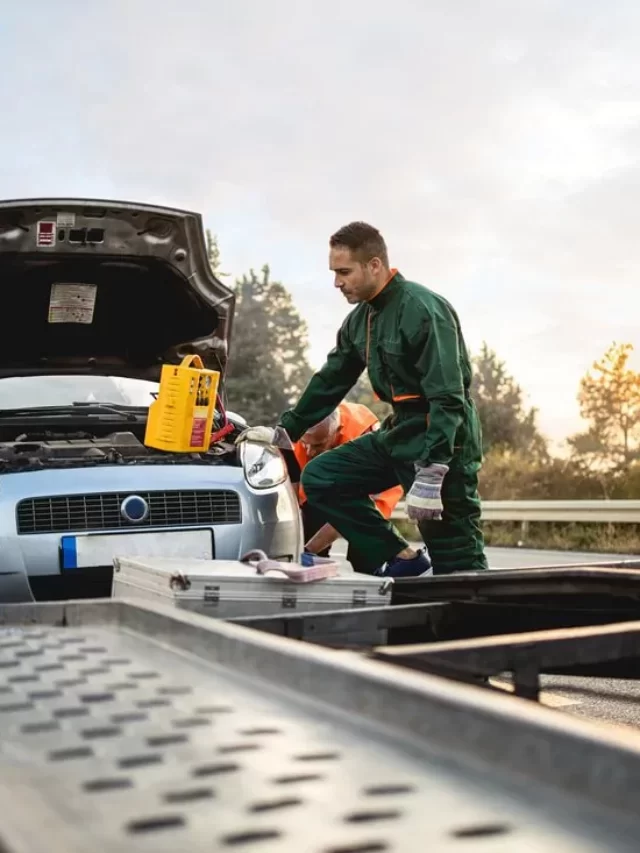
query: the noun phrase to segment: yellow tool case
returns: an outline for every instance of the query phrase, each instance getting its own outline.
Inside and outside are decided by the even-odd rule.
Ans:
[[[218,371],[205,369],[198,354],[184,357],[180,365],[163,365],[158,398],[150,405],[144,444],[156,449],[177,453],[201,452],[209,450],[220,375]]]

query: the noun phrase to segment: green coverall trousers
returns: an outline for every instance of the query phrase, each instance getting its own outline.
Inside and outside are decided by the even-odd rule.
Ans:
[[[383,429],[362,436],[324,453],[309,462],[302,473],[302,484],[311,506],[321,509],[325,518],[347,541],[361,571],[371,574],[409,545],[391,523],[384,519],[369,496],[401,484],[407,494],[416,475],[413,463],[393,458],[386,446]],[[429,552],[435,574],[447,574],[457,571],[476,571],[488,568],[484,552],[484,543],[480,525],[481,508],[477,490],[481,459],[467,449],[456,451],[442,486],[442,520],[421,522],[420,531]]]

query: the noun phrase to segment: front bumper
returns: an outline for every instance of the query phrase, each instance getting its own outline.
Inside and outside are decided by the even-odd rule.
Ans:
[[[4,603],[70,597],[82,596],[82,590],[75,588],[82,573],[65,573],[61,572],[60,541],[63,535],[86,534],[92,531],[71,529],[52,533],[17,534],[16,509],[19,502],[29,498],[120,492],[191,491],[223,489],[235,492],[240,498],[242,518],[240,523],[190,525],[191,529],[208,529],[212,531],[215,557],[221,559],[238,559],[250,550],[260,549],[272,558],[296,559],[304,544],[296,495],[289,481],[273,489],[255,490],[247,485],[242,468],[226,466],[172,465],[168,466],[120,466],[26,472],[0,476],[0,602]],[[186,528],[144,527],[147,532]],[[104,583],[110,583],[110,571],[103,582],[100,594],[104,593]],[[90,584],[88,594],[96,594],[95,587]],[[91,581],[91,573],[85,572],[86,579]],[[140,528],[132,527],[131,532],[140,532]],[[126,532],[120,527],[118,533]]]

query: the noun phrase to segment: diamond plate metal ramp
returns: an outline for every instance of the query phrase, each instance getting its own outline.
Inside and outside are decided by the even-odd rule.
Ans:
[[[581,726],[572,748],[586,755],[594,785],[579,778],[545,785],[542,764],[569,762],[566,773],[575,774],[579,767],[566,745],[554,759],[549,746],[569,737],[553,711],[529,708],[523,701],[358,659],[358,655],[312,647],[190,614],[120,602],[79,602],[67,605],[15,605],[0,608],[0,794],[3,804],[0,838],[1,853],[110,853],[116,851],[267,853],[375,853],[379,851],[555,851],[636,850],[640,821],[623,796],[597,795],[602,785],[615,789],[640,767],[637,744],[610,742],[589,725]],[[515,748],[529,765],[510,766]],[[513,746],[514,725],[520,725],[521,745]]]

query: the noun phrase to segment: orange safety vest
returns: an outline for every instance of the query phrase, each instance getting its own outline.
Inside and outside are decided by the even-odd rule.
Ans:
[[[364,405],[346,402],[342,402],[338,407],[340,422],[337,444],[339,446],[368,432],[380,422],[373,412]],[[403,487],[399,485],[372,497],[379,511],[386,519],[390,518],[394,508],[403,496]],[[309,461],[303,442],[299,441],[294,444],[294,453],[301,472]],[[302,485],[298,484],[298,497],[301,507],[307,500]]]

